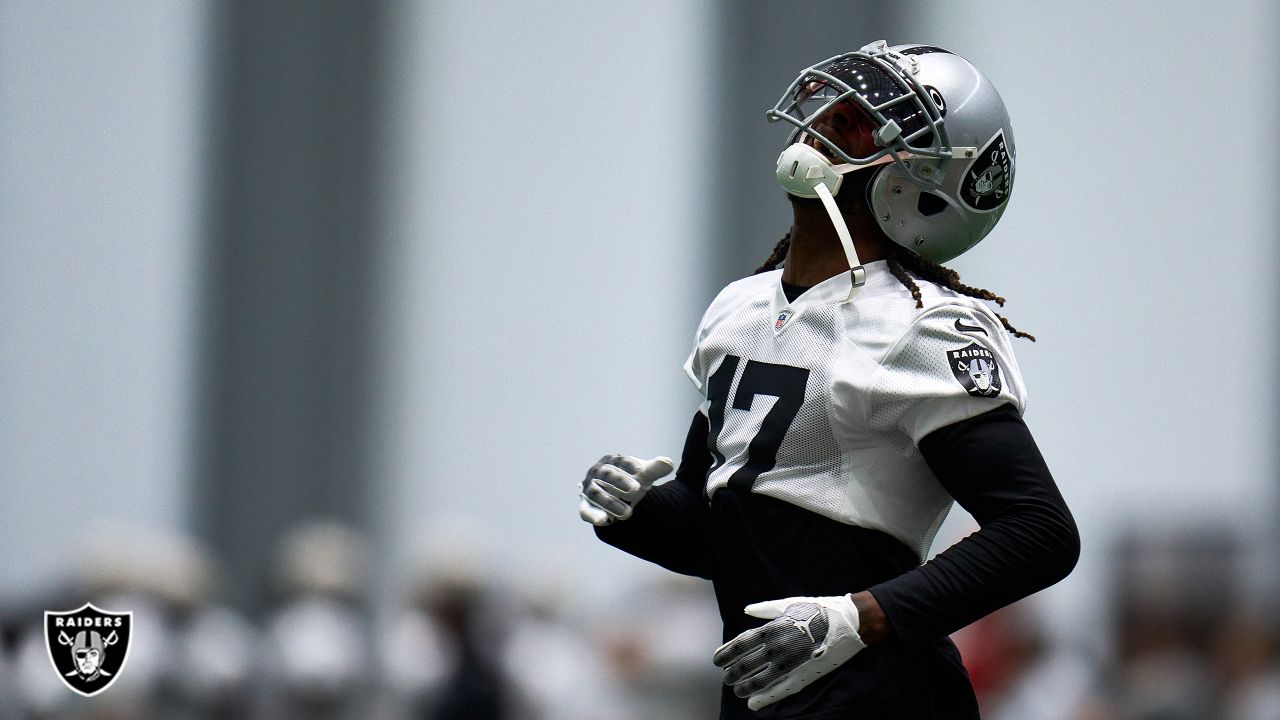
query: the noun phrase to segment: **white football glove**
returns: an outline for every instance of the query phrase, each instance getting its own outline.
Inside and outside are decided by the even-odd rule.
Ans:
[[[670,473],[673,469],[673,462],[668,457],[658,457],[647,461],[624,455],[606,455],[590,468],[580,486],[580,517],[590,524],[601,527],[630,517],[635,506],[651,487],[654,481]]]
[[[858,633],[859,615],[850,595],[835,597],[795,597],[753,604],[744,608],[747,615],[772,621],[760,627],[746,631],[716,650],[712,662],[724,670],[724,683],[732,686],[737,697],[748,697],[748,707],[754,711],[799,691],[821,676],[835,669],[866,647]]]

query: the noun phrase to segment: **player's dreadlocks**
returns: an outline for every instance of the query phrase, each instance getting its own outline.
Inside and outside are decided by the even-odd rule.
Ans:
[[[930,260],[894,243],[889,243],[890,251],[887,261],[889,272],[910,291],[918,309],[923,307],[920,290],[910,274],[914,274],[963,295],[983,300],[994,302],[1003,308],[1006,299],[987,290],[962,284],[958,272]],[[775,246],[771,254],[755,272],[757,274],[774,270],[786,257],[790,243],[789,231]],[[1035,342],[1036,338],[1032,335],[1017,329],[1002,315],[996,313],[1006,330],[1014,336]]]

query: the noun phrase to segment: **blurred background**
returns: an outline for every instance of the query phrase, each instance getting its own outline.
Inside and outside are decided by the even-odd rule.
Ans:
[[[576,515],[576,482],[602,453],[677,454],[698,396],[680,370],[699,315],[722,284],[752,272],[789,225],[789,208],[771,173],[786,133],[762,117],[802,66],[876,39],[944,45],[973,61],[1003,93],[1017,133],[1018,187],[999,229],[952,265],[970,282],[1006,295],[1010,320],[1040,338],[1017,346],[1031,397],[1027,419],[1083,531],[1083,559],[1069,579],[956,635],[990,719],[1280,719],[1278,423],[1277,169],[1267,141],[1277,135],[1277,7],[1269,2],[1150,4],[975,2],[541,2],[365,0],[0,1],[0,718],[712,718],[719,684],[709,660],[721,632],[707,583],[670,576],[600,544]],[[128,667],[108,693],[88,701],[68,692],[51,672],[39,628],[43,610],[70,610],[87,601],[136,614]],[[934,550],[975,529],[957,509]]]

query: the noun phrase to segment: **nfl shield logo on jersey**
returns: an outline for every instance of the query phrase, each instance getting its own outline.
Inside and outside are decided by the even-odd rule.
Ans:
[[[793,309],[787,308],[780,313],[776,319],[774,327],[775,331],[780,331],[786,323],[792,316],[794,313]]]
[[[70,689],[86,697],[91,697],[103,691],[115,681],[127,660],[132,628],[132,612],[117,613],[104,611],[88,603],[76,610],[61,612],[48,611],[44,612],[46,645],[55,670]]]
[[[1000,370],[992,352],[974,342],[964,348],[948,352],[948,360],[955,377],[965,388],[970,395],[978,397],[993,397],[999,395],[1001,388]]]

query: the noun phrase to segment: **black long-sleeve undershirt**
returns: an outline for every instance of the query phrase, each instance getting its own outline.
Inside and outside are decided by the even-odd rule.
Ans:
[[[980,529],[914,570],[869,588],[889,619],[895,634],[905,640],[927,640],[947,635],[995,610],[1058,582],[1073,570],[1080,553],[1080,541],[1076,525],[1027,426],[1011,405],[938,429],[921,440],[919,450],[941,484],[978,523]]]
[[[979,522],[980,529],[929,562],[869,587],[888,617],[895,636],[905,641],[926,641],[940,638],[1003,606],[1057,582],[1073,569],[1079,553],[1079,536],[1070,513],[1026,425],[1010,405],[937,430],[920,441],[918,449],[944,488]],[[716,561],[709,533],[709,506],[702,492],[712,459],[707,449],[708,423],[699,412],[693,419],[675,479],[653,489],[638,505],[631,519],[596,530],[601,540],[678,573],[715,579]],[[850,587],[848,593],[869,588]]]
[[[687,435],[680,463],[673,479],[651,489],[637,505],[630,520],[596,528],[596,535],[605,542],[635,556],[681,574],[713,579],[713,563],[709,538],[709,506],[703,494],[707,475],[713,461],[708,449],[709,424],[707,417],[696,411]]]

